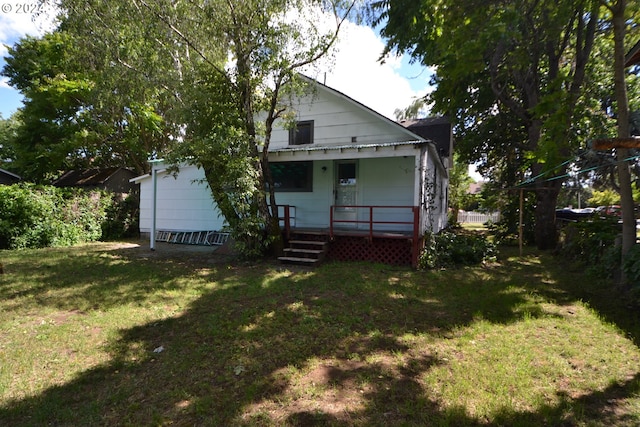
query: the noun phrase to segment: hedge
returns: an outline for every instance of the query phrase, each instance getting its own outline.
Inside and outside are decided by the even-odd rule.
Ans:
[[[8,186],[0,186],[0,249],[11,249],[34,248],[57,246],[66,246],[103,239],[122,237],[135,231],[137,224],[131,219],[137,217],[137,206],[130,206],[132,201],[121,201],[110,193],[95,191],[89,192],[77,189],[67,189],[50,186],[38,186],[31,184],[16,184]]]

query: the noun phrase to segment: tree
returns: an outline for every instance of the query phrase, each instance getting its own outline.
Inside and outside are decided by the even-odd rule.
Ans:
[[[65,170],[78,168],[118,166],[130,168],[144,174],[149,169],[147,160],[152,153],[167,143],[164,118],[157,112],[155,90],[145,90],[146,86],[136,85],[127,88],[120,78],[109,79],[96,62],[87,61],[72,34],[62,31],[55,31],[38,38],[27,36],[11,47],[2,74],[9,78],[9,83],[23,94],[25,99],[15,137],[10,142],[15,167],[28,179],[45,182]]]
[[[144,0],[101,2],[60,0],[62,27],[76,36],[91,61],[101,62],[111,77],[120,71],[145,82],[144,87],[149,87],[151,82],[168,97],[172,96],[175,149],[171,158],[175,161],[187,159],[202,168],[220,210],[231,226],[236,240],[242,242],[249,253],[260,253],[270,244],[277,252],[282,246],[275,195],[271,183],[268,153],[272,128],[277,119],[287,119],[284,92],[300,90],[300,79],[297,73],[328,53],[336,40],[340,25],[353,10],[354,2],[305,0],[270,0],[148,1]],[[326,11],[334,16],[333,26],[326,31],[322,25]]]
[[[626,29],[626,12],[627,4],[626,0],[620,0],[610,1],[602,0],[603,4],[608,8],[612,16],[611,20],[613,28],[614,48],[614,82],[617,117],[617,137],[625,138],[630,136],[629,110],[625,77],[625,45],[624,41]],[[628,162],[626,160],[629,156],[629,150],[624,148],[616,149],[618,177],[620,186],[620,193],[622,212],[622,255],[623,259],[636,242],[636,224],[631,183],[631,174]]]
[[[581,138],[575,127],[576,108],[581,99],[585,73],[600,16],[599,2],[588,0],[539,1],[522,0],[512,1],[434,1],[382,0],[375,5],[380,15],[379,22],[386,21],[381,32],[387,39],[387,50],[406,52],[424,65],[437,67],[432,83],[437,87],[430,97],[436,111],[455,118],[457,129],[472,128],[486,139],[457,137],[458,147],[466,161],[484,161],[484,167],[497,173],[504,168],[518,168],[507,175],[530,179],[536,190],[536,243],[541,250],[556,246],[555,207],[562,179],[546,180],[539,179],[565,175],[565,167],[555,167],[568,159]]]
[[[449,206],[452,211],[452,220],[454,223],[458,222],[458,211],[464,207],[468,202],[470,198],[469,189],[470,184],[474,182],[468,173],[468,166],[465,164],[460,162],[459,155],[454,153],[453,160],[453,166],[450,171],[449,180]]]
[[[25,178],[40,181],[50,178],[59,170],[69,166],[68,154],[77,148],[74,143],[82,132],[81,113],[84,100],[93,85],[82,73],[67,66],[71,54],[70,49],[72,45],[66,35],[59,33],[53,33],[42,38],[26,37],[10,49],[2,74],[9,78],[9,83],[25,96],[24,106],[20,111],[21,124],[11,142],[15,166]]]
[[[13,151],[14,142],[20,122],[19,117],[19,113],[14,113],[10,118],[4,119],[0,114],[0,166],[4,169],[13,169],[12,163],[15,156],[14,149]]]

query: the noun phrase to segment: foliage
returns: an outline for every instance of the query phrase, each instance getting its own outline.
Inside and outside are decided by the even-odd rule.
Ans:
[[[452,211],[452,220],[457,223],[457,215],[459,210],[470,204],[474,196],[469,193],[469,185],[474,182],[468,173],[468,165],[461,162],[458,154],[454,153],[453,158],[453,166],[449,172],[449,188],[448,192],[449,198],[449,207]]]
[[[124,166],[144,174],[148,169],[147,159],[168,144],[166,112],[156,89],[130,75],[124,75],[120,69],[116,77],[113,65],[84,52],[77,36],[68,31],[58,29],[39,38],[26,36],[9,48],[2,74],[7,77],[10,84],[24,95],[24,104],[19,113],[19,123],[10,142],[12,164],[24,177],[37,182],[47,182],[62,171],[92,167]]]
[[[620,203],[620,194],[610,189],[601,190],[594,190],[592,197],[588,201],[589,205],[594,207],[601,206],[607,206],[616,205]]]
[[[565,225],[561,231],[561,244],[558,250],[565,258],[574,260],[587,267],[587,271],[597,275],[607,277],[611,276],[620,265],[621,254],[620,247],[615,245],[616,238],[620,235],[619,217],[600,217],[596,216],[587,221],[579,221]]]
[[[640,300],[640,245],[636,244],[629,251],[624,258],[622,269],[627,280],[632,286],[636,299]]]
[[[14,113],[10,118],[4,119],[0,114],[0,167],[9,170],[13,169],[13,165],[11,165],[11,160],[16,157],[13,147],[18,128],[20,124],[19,113]]]
[[[13,161],[20,174],[25,178],[37,181],[45,181],[70,166],[67,154],[75,152],[78,147],[76,142],[82,139],[82,112],[84,101],[94,85],[79,68],[70,64],[74,55],[72,42],[67,35],[61,33],[47,34],[41,39],[28,36],[9,49],[2,75],[8,77],[9,84],[20,91],[25,98],[20,114],[21,125],[17,128],[16,135],[10,142],[14,156]]]
[[[534,212],[535,198],[531,191],[523,191],[523,201],[522,224],[520,224],[520,190],[507,191],[497,188],[497,183],[489,182],[482,188],[481,209],[500,212],[500,221],[487,225],[490,230],[496,244],[512,245],[518,243],[520,232],[520,226],[522,226],[523,242],[528,245],[535,243],[535,234],[534,225],[535,221]]]
[[[118,195],[111,195],[107,193],[101,195],[104,199],[109,199],[105,211],[105,217],[101,225],[102,234],[99,240],[114,240],[123,238],[134,237],[139,234],[139,196],[136,194],[130,194],[123,198]]]
[[[11,249],[37,248],[53,246],[68,246],[84,242],[90,242],[105,238],[122,237],[136,227],[132,222],[137,220],[137,214],[134,210],[138,203],[133,199],[121,202],[116,201],[110,193],[89,192],[73,189],[62,189],[50,186],[38,186],[31,184],[17,184],[9,186],[0,186],[0,249]]]
[[[446,229],[438,233],[427,233],[424,237],[424,247],[419,259],[418,266],[421,269],[436,269],[447,268],[478,264],[487,261],[495,259],[497,255],[497,249],[495,245],[488,240],[484,234],[460,230]]]
[[[354,1],[335,0],[327,2],[318,0],[166,1],[148,2],[143,0],[88,4],[78,0],[63,0],[58,3],[62,18],[61,28],[73,34],[83,52],[94,62],[102,65],[99,76],[119,88],[119,73],[125,73],[138,87],[147,88],[152,95],[148,112],[158,113],[157,103],[173,105],[170,114],[160,116],[171,121],[169,137],[176,143],[172,150],[155,151],[156,158],[170,157],[176,164],[186,161],[202,166],[214,199],[239,242],[250,254],[260,253],[272,245],[276,253],[283,245],[277,217],[275,195],[270,180],[268,152],[274,121],[291,115],[283,92],[300,90],[299,71],[310,71],[313,63],[330,52],[342,23],[354,8]],[[126,92],[107,90],[102,94],[110,105],[113,95]],[[213,127],[209,126],[214,118],[222,118]],[[142,96],[135,99],[150,99]]]
[[[540,248],[554,248],[556,235],[553,213],[568,163],[578,149],[585,146],[594,133],[613,123],[604,116],[597,94],[612,93],[611,55],[599,40],[611,41],[611,26],[602,3],[596,0],[526,1],[501,2],[408,0],[383,0],[375,3],[383,27],[381,33],[387,40],[387,51],[407,52],[416,61],[436,69],[432,82],[436,89],[428,97],[437,112],[451,116],[456,124],[456,148],[465,161],[479,163],[479,172],[507,188],[531,179],[531,186],[537,188],[535,208],[536,242]],[[596,55],[591,55],[597,43]],[[606,82],[598,77],[608,76]]]

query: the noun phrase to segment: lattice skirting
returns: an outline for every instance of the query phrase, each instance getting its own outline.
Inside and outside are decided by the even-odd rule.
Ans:
[[[400,239],[374,238],[371,242],[366,238],[361,237],[343,236],[336,236],[334,241],[331,242],[327,256],[328,259],[342,261],[368,261],[394,265],[412,265],[412,248],[410,240]]]

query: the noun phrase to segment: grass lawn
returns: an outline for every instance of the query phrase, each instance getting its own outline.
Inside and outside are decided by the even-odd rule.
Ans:
[[[72,248],[0,252],[5,274],[0,275],[0,426],[174,425],[250,426],[313,425],[360,426],[504,425],[515,426],[640,426],[640,316],[625,304],[612,286],[589,281],[580,269],[569,268],[550,255],[528,251],[521,259],[515,249],[504,249],[497,264],[450,271],[422,272],[383,265],[358,263],[326,264],[314,270],[281,266],[271,262],[243,264],[209,252],[152,252],[131,244],[102,243]]]

